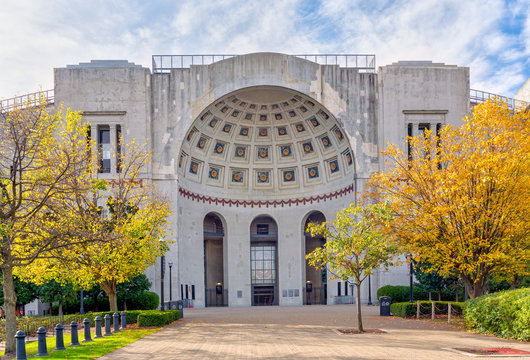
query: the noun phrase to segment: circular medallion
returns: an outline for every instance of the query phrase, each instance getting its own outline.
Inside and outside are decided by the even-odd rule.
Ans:
[[[289,149],[288,148],[284,148],[282,152],[284,156],[288,156],[290,153]]]
[[[216,170],[214,169],[212,169],[210,173],[211,178],[217,178],[217,174],[218,174]]]
[[[303,131],[303,126],[301,125],[297,125],[297,129],[299,132]]]
[[[316,171],[315,169],[310,169],[309,174],[311,177],[315,177],[317,172]]]
[[[198,169],[198,166],[195,164],[193,164],[192,167],[192,172],[196,173]]]
[[[349,154],[346,156],[348,163],[351,163],[352,159],[351,161],[351,157]]]
[[[267,153],[266,150],[261,150],[259,154],[261,158],[265,158],[267,157]]]
[[[285,179],[288,181],[292,180],[293,176],[291,172],[289,172],[285,174]]]
[[[265,129],[261,129],[260,132],[260,136],[267,136],[267,131]]]
[[[315,128],[318,124],[316,120],[313,120],[312,123],[314,127],[315,125]]]
[[[241,174],[237,173],[236,172],[233,176],[233,179],[236,181],[240,181],[241,179]]]
[[[244,154],[244,150],[241,148],[237,150],[238,157],[239,156],[243,156]]]
[[[205,143],[204,139],[203,141],[202,139],[199,143],[199,147],[202,148],[204,147]]]
[[[261,182],[263,182],[267,181],[267,175],[264,173],[262,173],[259,178]]]
[[[280,135],[285,135],[286,132],[285,129],[280,129],[279,132]]]
[[[335,164],[334,162],[330,164],[330,167],[332,171],[335,171],[337,167],[336,162]]]
[[[308,144],[307,143],[304,147],[305,152],[310,152],[311,150],[311,146]]]
[[[329,143],[328,139],[324,139],[322,140],[324,145],[324,146],[328,146],[329,144]]]
[[[226,132],[229,132],[230,130],[230,126],[226,125],[224,128],[225,133]]]
[[[242,135],[246,136],[248,134],[248,130],[247,129],[243,129],[241,132]]]
[[[213,127],[216,125],[216,121],[214,120],[213,119],[210,123],[210,126]]]
[[[222,153],[223,149],[223,148],[220,144],[216,149],[217,153]]]
[[[341,132],[340,131],[336,131],[336,134],[339,139],[342,139],[342,135],[343,136]]]
[[[281,118],[282,118],[280,114],[276,114],[276,118],[277,120],[281,120]]]

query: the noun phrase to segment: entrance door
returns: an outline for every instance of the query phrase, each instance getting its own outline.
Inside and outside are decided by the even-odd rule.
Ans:
[[[263,216],[255,219],[251,225],[251,245],[250,249],[251,271],[252,297],[252,305],[260,306],[265,305],[278,305],[277,275],[277,227],[275,222],[271,217]]]

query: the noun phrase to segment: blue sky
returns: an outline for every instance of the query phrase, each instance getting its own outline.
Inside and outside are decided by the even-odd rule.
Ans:
[[[126,59],[150,68],[152,54],[239,54],[264,51],[290,53],[362,53],[375,54],[378,67],[401,60],[429,60],[470,67],[471,87],[512,97],[530,76],[530,0],[501,1],[497,0],[430,0],[408,1],[348,0],[314,1],[290,0],[141,1],[65,0],[44,1],[33,0],[2,0],[0,11],[0,32],[2,41],[0,99],[53,87],[53,68],[96,59]]]

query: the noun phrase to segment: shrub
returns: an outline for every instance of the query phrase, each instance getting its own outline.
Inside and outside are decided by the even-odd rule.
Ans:
[[[452,307],[452,315],[458,315],[462,314],[466,303],[460,302],[434,301],[420,301],[420,314],[430,314],[432,310],[432,303],[436,304],[435,305],[435,314],[448,314],[448,304],[450,303]],[[402,317],[406,317],[415,316],[417,312],[417,303],[415,302],[412,303],[408,302],[403,302],[399,303],[391,303],[391,313],[397,316]]]
[[[150,326],[163,326],[179,319],[180,315],[180,310],[168,310],[166,311],[144,311],[139,314],[137,319],[137,323],[139,327]]]
[[[493,334],[504,337],[526,341],[530,340],[530,299],[530,287],[513,290],[508,290],[486,295],[481,297],[469,300],[466,307],[464,314],[465,323],[469,328],[482,333]]]
[[[410,286],[395,286],[387,285],[378,289],[377,294],[378,298],[382,296],[388,296],[392,298],[392,302],[405,302],[410,300]],[[428,300],[428,291],[415,285],[413,287],[413,300]]]
[[[136,310],[153,310],[158,308],[160,302],[158,294],[151,292],[144,292],[126,301],[129,309]]]

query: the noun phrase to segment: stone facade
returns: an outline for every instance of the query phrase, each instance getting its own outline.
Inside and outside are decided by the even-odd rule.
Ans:
[[[194,65],[164,73],[152,73],[149,69],[123,61],[99,61],[55,69],[55,102],[82,112],[95,133],[101,128],[108,129],[112,140],[120,130],[125,144],[134,139],[153,153],[153,161],[142,176],[154,183],[172,202],[171,237],[174,242],[165,259],[173,263],[172,282],[173,300],[189,297],[197,307],[226,303],[232,307],[264,304],[295,305],[318,302],[328,304],[349,302],[352,288],[306,266],[304,255],[322,242],[303,232],[307,221],[332,221],[337,211],[355,202],[367,179],[384,165],[379,153],[389,143],[405,145],[407,134],[416,134],[423,129],[458,123],[469,111],[469,68],[424,62],[400,62],[369,72],[333,65],[323,65],[293,56],[273,53],[258,53],[239,56],[205,65]],[[372,299],[379,287],[388,284],[409,284],[405,266],[379,272],[371,278]],[[146,271],[156,292],[160,292],[160,263]],[[306,292],[307,280],[315,287],[311,293]],[[166,275],[165,292],[168,301],[169,283]],[[366,282],[362,300],[368,297]],[[215,288],[218,284],[224,288],[218,294]],[[102,175],[112,178],[112,172]]]

